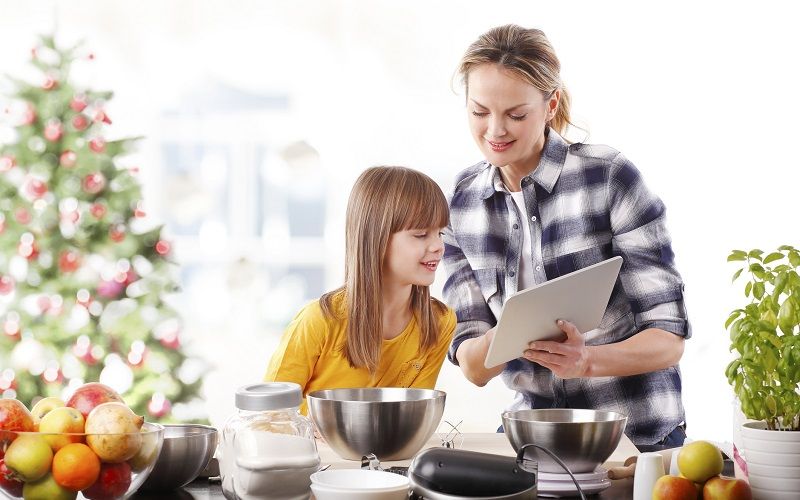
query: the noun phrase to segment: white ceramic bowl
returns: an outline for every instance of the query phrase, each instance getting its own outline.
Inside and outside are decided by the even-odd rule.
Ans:
[[[797,500],[798,496],[796,492],[781,491],[772,489],[760,488],[751,485],[752,494],[754,499],[765,500]]]
[[[800,478],[781,478],[770,476],[764,476],[750,472],[748,474],[748,480],[751,486],[762,489],[774,489],[782,491],[798,493],[800,490]]]
[[[381,471],[354,469],[332,469],[311,474],[311,488],[317,500],[403,500],[408,498],[409,481],[407,477],[392,473]]]
[[[800,478],[800,467],[796,466],[793,467],[789,466],[765,465],[749,461],[747,463],[749,473],[768,477],[793,479]]]

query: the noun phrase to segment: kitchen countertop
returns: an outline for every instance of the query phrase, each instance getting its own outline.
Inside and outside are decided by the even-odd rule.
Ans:
[[[161,493],[138,493],[131,498],[138,500],[224,500],[220,482],[210,482],[205,478],[201,478],[178,490]],[[516,455],[504,435],[500,433],[465,433],[463,442],[457,449],[470,450],[512,456]],[[631,478],[617,480],[613,480],[611,486],[599,494],[589,498],[602,499],[627,500],[632,499],[632,488],[633,482]],[[618,447],[604,464],[606,468],[622,465],[625,459],[631,456],[638,455],[638,451],[631,441],[623,435]],[[344,460],[334,453],[326,443],[318,441],[318,447],[322,464],[329,464],[334,468],[360,468],[360,462]],[[391,462],[382,462],[381,466],[409,466],[410,460]],[[435,434],[424,448],[440,446],[441,442]]]

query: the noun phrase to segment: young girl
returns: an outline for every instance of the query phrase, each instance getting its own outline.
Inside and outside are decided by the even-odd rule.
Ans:
[[[456,321],[455,313],[430,295],[429,289],[444,250],[441,234],[449,219],[447,202],[441,190],[433,180],[418,171],[401,167],[372,167],[361,174],[351,192],[346,213],[346,243],[345,284],[304,307],[290,323],[270,361],[265,380],[297,382],[302,388],[304,396],[315,390],[336,388],[395,387],[433,388],[454,332]],[[300,411],[306,412],[305,401]]]

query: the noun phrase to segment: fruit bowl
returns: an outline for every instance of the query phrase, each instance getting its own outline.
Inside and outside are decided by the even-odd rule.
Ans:
[[[0,437],[0,498],[13,499],[22,498],[31,499],[73,500],[77,498],[110,500],[129,498],[143,483],[154,467],[163,443],[164,427],[158,424],[144,422],[138,431],[122,433],[91,433],[3,431]]]

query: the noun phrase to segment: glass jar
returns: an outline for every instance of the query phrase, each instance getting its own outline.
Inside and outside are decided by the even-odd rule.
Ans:
[[[222,431],[221,455],[219,459],[223,493],[226,498],[240,500],[272,499],[279,500],[304,500],[310,497],[310,475],[318,470],[320,461],[315,442],[312,421],[298,412],[302,401],[302,393],[299,384],[283,382],[270,382],[243,386],[237,390],[235,398],[237,413],[229,418]]]

